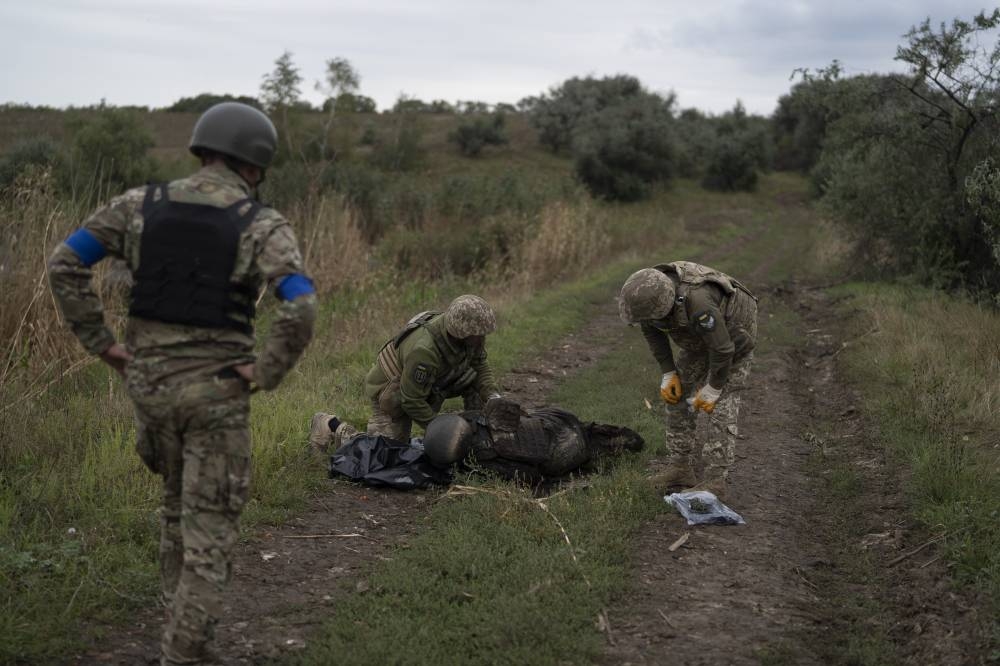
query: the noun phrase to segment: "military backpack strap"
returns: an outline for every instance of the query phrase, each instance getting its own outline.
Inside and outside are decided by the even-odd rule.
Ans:
[[[411,318],[400,332],[395,337],[392,341],[393,346],[398,349],[400,345],[413,331],[429,322],[433,318],[441,313],[437,311],[425,311],[418,314]]]

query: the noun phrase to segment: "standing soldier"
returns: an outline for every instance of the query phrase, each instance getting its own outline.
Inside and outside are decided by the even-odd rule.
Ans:
[[[409,440],[413,422],[425,427],[440,410],[445,399],[462,396],[465,409],[480,409],[489,398],[500,396],[498,384],[487,360],[484,337],[496,330],[495,314],[486,301],[476,295],[463,295],[454,299],[444,312],[425,311],[414,316],[397,335],[384,344],[365,379],[365,391],[372,403],[373,414],[367,425],[367,434],[380,435],[402,442]],[[317,413],[312,417],[310,443],[315,450],[325,451],[332,437],[331,427],[340,422],[327,413]]]
[[[738,281],[720,271],[691,262],[679,261],[637,271],[626,280],[620,295],[620,316],[628,324],[638,323],[647,342],[663,373],[660,388],[661,397],[666,403],[667,447],[670,456],[666,470],[658,478],[670,489],[696,486],[722,495],[734,459],[740,398],[749,376],[757,334],[757,298]],[[696,416],[700,410],[710,414],[710,433],[707,441],[699,444],[696,434]],[[675,358],[670,345],[672,341],[680,353]]]
[[[221,593],[231,576],[230,552],[238,536],[238,519],[248,497],[251,447],[248,427],[250,382],[268,390],[275,388],[301,355],[312,334],[316,303],[312,282],[305,275],[294,231],[279,213],[258,203],[253,196],[275,154],[278,133],[265,113],[244,104],[222,102],[202,114],[194,128],[189,150],[201,159],[202,169],[186,179],[129,190],[95,213],[55,251],[48,262],[52,291],[66,320],[85,348],[123,375],[137,415],[137,452],[150,470],[163,477],[160,560],[163,599],[168,609],[161,656],[162,664],[197,664],[207,659],[206,648],[221,613]],[[92,266],[106,256],[124,259],[133,279],[124,344],[118,343],[104,322],[101,302],[91,284]],[[257,296],[264,283],[282,301],[260,355],[255,360],[253,326]]]

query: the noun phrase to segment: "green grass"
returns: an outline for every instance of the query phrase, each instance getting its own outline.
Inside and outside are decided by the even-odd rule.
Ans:
[[[1000,437],[1000,374],[1000,315],[959,298],[915,288],[870,284],[844,286],[838,293],[851,296],[848,307],[859,308],[866,314],[859,326],[859,334],[874,324],[877,330],[860,338],[844,355],[847,369],[865,396],[863,407],[876,427],[881,445],[887,448],[893,460],[910,471],[905,484],[916,515],[929,531],[949,533],[943,544],[955,580],[973,588],[988,599],[996,617],[1000,617],[1000,449],[996,448]]]
[[[591,477],[589,487],[569,491],[539,506],[525,489],[502,482],[473,478],[466,481],[483,491],[476,494],[439,500],[418,536],[372,572],[370,593],[349,596],[337,604],[324,635],[300,661],[309,664],[335,663],[350,664],[417,663],[457,664],[476,663],[542,664],[579,663],[597,654],[604,640],[593,628],[598,614],[613,596],[628,568],[628,534],[662,509],[662,502],[643,475],[644,463],[661,439],[658,415],[646,409],[642,399],[653,395],[649,378],[658,374],[641,340],[624,329],[613,353],[559,388],[554,401],[590,419],[633,424],[651,445],[645,454],[622,459],[611,474]],[[567,546],[560,524],[573,545]]]
[[[158,480],[146,472],[133,452],[131,412],[119,384],[96,364],[2,415],[0,472],[0,661],[43,661],[57,659],[126,619],[134,607],[151,604],[157,593],[156,558]],[[553,502],[550,507],[573,537],[592,589],[586,586],[550,516],[523,501],[484,496],[445,501],[433,515],[419,541],[374,572],[397,586],[417,585],[394,568],[439,553],[443,533],[452,541],[469,532],[469,544],[455,546],[460,554],[472,548],[505,554],[504,563],[524,565],[523,589],[510,586],[511,611],[490,621],[482,610],[481,640],[508,650],[520,630],[542,632],[537,613],[556,613],[569,633],[562,640],[587,652],[600,642],[592,630],[595,605],[607,602],[611,581],[623,574],[628,530],[649,516],[660,501],[650,498],[637,466],[623,465],[613,476],[597,479],[593,488]],[[279,391],[253,397],[254,484],[244,526],[281,522],[300,509],[324,475],[304,449],[309,417],[316,410],[333,411],[353,422],[365,422],[369,409],[360,386],[379,344],[415,311],[442,306],[458,293],[490,290],[481,282],[451,278],[437,281],[382,276],[351,291],[332,293],[321,305],[318,337]],[[738,252],[762,254],[778,211],[772,199],[774,191],[797,187],[796,181],[767,178],[761,195],[706,194],[686,182],[637,207],[606,207],[614,256],[589,269],[585,277],[554,284],[534,294],[496,294],[501,328],[490,340],[491,360],[501,374],[580,327],[596,304],[609,304],[623,277],[636,268],[656,262],[696,256],[732,240],[732,226],[715,227],[680,239],[679,223],[707,219],[722,210],[728,225],[765,226],[764,234]],[[597,370],[584,374],[555,399],[591,418],[619,422],[634,418],[656,442],[658,429],[641,403],[643,391],[654,397],[656,371],[640,337],[622,326],[622,346]],[[405,598],[426,611],[441,605],[434,587],[407,592]],[[475,582],[483,565],[463,558],[447,576]],[[384,627],[385,608],[372,607],[345,624],[353,629],[365,621]],[[490,515],[505,515],[496,530],[488,520],[469,526],[464,516],[470,505]],[[490,598],[488,593],[454,583],[476,597],[445,616],[450,617]],[[380,593],[378,582],[364,599],[381,600],[389,607],[406,606],[395,597]],[[523,530],[530,539],[505,552],[503,544]],[[487,586],[513,575],[502,567]],[[536,609],[534,626],[526,627],[526,608]],[[409,617],[423,617],[411,608]]]

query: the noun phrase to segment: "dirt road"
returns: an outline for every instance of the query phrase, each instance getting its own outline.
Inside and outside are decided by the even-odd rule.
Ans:
[[[857,396],[837,373],[838,358],[848,335],[835,304],[820,290],[787,283],[770,287],[762,301],[763,335],[741,421],[741,437],[727,503],[746,518],[747,526],[690,528],[668,508],[634,535],[631,574],[615,604],[607,609],[606,650],[599,661],[605,664],[850,664],[903,663],[965,664],[983,661],[974,601],[952,591],[930,535],[913,528],[896,478],[860,415]],[[227,592],[225,621],[219,626],[216,650],[224,664],[258,664],[304,648],[338,599],[367,591],[366,574],[372,562],[389,557],[417,530],[437,492],[401,493],[332,482],[312,499],[309,510],[285,526],[259,529],[238,545],[233,583]],[[586,326],[506,375],[506,392],[530,406],[542,404],[561,380],[598,361],[621,339],[621,326],[611,305],[596,310]],[[75,664],[156,662],[162,612],[151,608],[99,648],[78,657]],[[766,284],[770,257],[756,267],[754,285]],[[770,324],[768,315],[779,305],[795,315]],[[685,532],[689,541],[673,553],[667,548]],[[739,242],[716,251],[736,251]]]

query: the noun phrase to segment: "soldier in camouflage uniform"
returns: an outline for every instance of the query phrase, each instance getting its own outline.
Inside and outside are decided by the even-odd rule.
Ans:
[[[638,324],[663,373],[659,392],[666,405],[667,442],[670,458],[666,471],[658,478],[669,488],[692,487],[701,481],[700,487],[722,493],[734,458],[741,395],[748,381],[757,334],[757,300],[746,287],[722,272],[691,262],[680,261],[640,270],[630,276],[620,292],[620,316],[628,324]],[[709,434],[703,443],[698,441],[696,416],[700,410],[710,415]],[[676,359],[670,342],[678,348]]]
[[[52,291],[68,324],[85,347],[122,374],[136,413],[138,454],[148,468],[163,478],[160,550],[161,591],[168,610],[161,657],[163,664],[201,664],[221,611],[220,593],[231,577],[230,552],[238,537],[238,519],[248,497],[251,447],[248,427],[250,383],[273,390],[298,359],[312,335],[316,303],[312,282],[306,277],[292,226],[278,213],[257,203],[252,194],[275,154],[277,133],[267,116],[246,104],[224,103],[207,110],[195,125],[190,150],[202,160],[202,169],[186,179],[129,190],[96,212],[52,254],[49,264]],[[104,322],[101,301],[91,286],[92,266],[106,256],[125,260],[133,280],[124,345],[117,342]],[[264,284],[281,300],[269,335],[255,359],[253,330],[254,306]]]
[[[454,299],[443,313],[428,311],[414,316],[398,334],[383,345],[365,380],[365,391],[372,403],[373,414],[367,425],[367,434],[380,435],[403,442],[409,439],[413,422],[425,428],[448,398],[462,397],[466,409],[479,409],[489,398],[500,395],[498,384],[487,360],[484,337],[496,329],[495,314],[486,301],[475,295],[463,295]],[[314,449],[322,450],[329,437],[329,414],[317,413],[312,418],[310,442]]]

